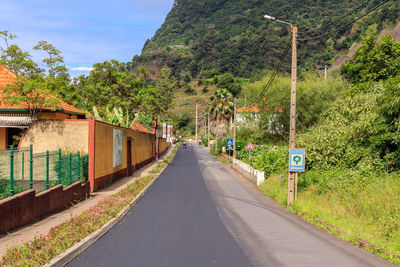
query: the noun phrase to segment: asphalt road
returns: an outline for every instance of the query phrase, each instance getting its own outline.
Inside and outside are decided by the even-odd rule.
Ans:
[[[387,262],[367,252],[342,241],[305,222],[295,215],[291,214],[263,195],[253,185],[225,166],[213,159],[204,149],[192,145],[185,149],[179,149],[175,158],[146,194],[118,224],[99,240],[71,262],[68,266],[171,266],[175,267],[186,266],[343,266],[393,266]]]

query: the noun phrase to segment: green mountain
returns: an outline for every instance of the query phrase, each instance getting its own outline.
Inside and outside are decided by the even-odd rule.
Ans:
[[[342,27],[384,1],[380,0],[355,0],[351,1],[343,0],[307,0],[303,1],[293,0],[176,0],[164,23],[152,38],[146,42],[141,55],[135,56],[130,64],[131,68],[144,65],[155,71],[166,65],[172,68],[177,78],[188,72],[193,76],[211,77],[215,74],[229,72],[236,76],[248,77],[262,70],[273,68],[280,59],[291,36],[290,29],[287,25],[265,20],[262,17],[267,14],[292,23],[299,27],[299,39],[311,38],[325,33],[325,35],[310,41],[300,41],[298,45],[299,51],[299,71],[315,69],[319,66],[332,63],[339,55],[345,53],[355,41],[359,42],[369,26],[375,23],[378,31],[393,28],[400,18],[400,6],[397,1],[389,1],[374,12],[347,27]],[[289,71],[290,56],[286,56],[283,71]]]

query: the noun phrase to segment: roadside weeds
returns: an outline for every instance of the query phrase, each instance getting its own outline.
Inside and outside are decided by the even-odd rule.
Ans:
[[[274,174],[269,177],[266,182],[258,187],[261,192],[275,201],[289,211],[301,217],[308,222],[329,233],[345,241],[368,251],[394,264],[400,265],[400,256],[398,252],[400,249],[400,237],[399,232],[393,231],[388,232],[389,227],[383,221],[379,222],[372,218],[372,215],[366,213],[362,216],[347,206],[350,199],[345,199],[342,192],[338,190],[329,194],[319,194],[317,190],[312,188],[299,192],[298,199],[288,208],[286,208],[287,184],[287,175]],[[359,193],[350,197],[354,203],[364,201],[362,197],[362,191],[357,192]]]
[[[307,190],[303,192],[299,192],[299,199],[291,206],[286,209],[287,185],[287,175],[272,174],[262,185],[257,187],[262,193],[278,203],[284,208],[293,213],[301,217],[306,221],[327,232],[345,241],[368,251],[383,259],[400,266],[400,235],[398,231],[391,230],[393,223],[385,225],[375,220],[373,215],[369,216],[366,210],[361,218],[354,210],[350,209],[346,203],[351,200],[356,202],[372,200],[367,198],[368,193],[362,194],[359,188],[358,193],[344,199],[341,192],[333,192],[327,196],[323,194],[319,194],[313,190]],[[229,159],[220,156],[212,155],[219,161],[225,164],[229,164]],[[397,224],[400,226],[400,220]]]

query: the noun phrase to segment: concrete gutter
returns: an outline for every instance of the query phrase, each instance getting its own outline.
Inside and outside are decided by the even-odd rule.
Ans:
[[[116,217],[91,234],[75,245],[56,257],[51,260],[48,264],[44,265],[46,267],[59,267],[64,266],[74,259],[104,235],[118,223],[132,208],[144,195],[147,191],[155,182],[161,175],[168,166],[168,163],[160,172],[158,175],[155,175],[153,180],[122,210],[118,213]],[[170,154],[173,148],[172,146],[169,152],[166,156]],[[164,160],[159,160],[159,164]]]

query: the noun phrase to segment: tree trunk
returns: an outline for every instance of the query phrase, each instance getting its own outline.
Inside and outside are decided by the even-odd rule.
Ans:
[[[230,119],[229,131],[230,135],[232,135],[233,125],[233,117],[231,114]]]
[[[219,115],[218,113],[215,121],[215,123],[214,132],[216,141],[215,144],[215,153],[218,154],[217,148],[218,150],[218,143],[219,127]]]
[[[217,151],[218,147],[218,137],[216,133],[215,135],[216,139],[214,140],[216,141],[215,144],[215,153],[219,154],[218,153]]]

